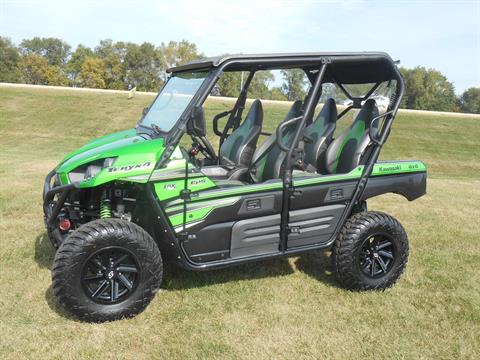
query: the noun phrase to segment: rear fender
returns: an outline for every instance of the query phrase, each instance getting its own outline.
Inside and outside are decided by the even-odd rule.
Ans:
[[[395,193],[404,196],[407,200],[412,201],[426,194],[426,180],[427,176],[426,172],[418,172],[414,173],[408,173],[379,176],[374,176],[369,178],[365,189],[361,198],[363,200],[383,194],[388,193]]]

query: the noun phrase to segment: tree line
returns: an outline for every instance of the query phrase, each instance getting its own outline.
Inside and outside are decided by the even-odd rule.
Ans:
[[[94,48],[78,45],[74,51],[69,44],[59,38],[39,38],[25,39],[17,46],[8,38],[0,37],[0,82],[112,89],[129,89],[134,86],[140,91],[158,91],[166,79],[166,69],[203,57],[194,43],[185,40],[162,43],[158,46],[145,42],[139,45],[131,42],[113,41],[108,39],[100,41]],[[402,103],[402,108],[444,111],[457,111],[480,113],[480,88],[476,87],[469,88],[457,97],[452,83],[439,71],[422,67],[417,67],[412,69],[400,68],[405,80],[405,93]],[[256,74],[251,83],[249,90],[249,97],[278,100],[288,100],[304,98],[306,88],[306,79],[302,71],[294,70],[285,70],[280,72],[284,83],[280,86],[272,86],[275,77],[271,72],[263,71]],[[224,73],[217,86],[217,94],[224,96],[237,96],[240,88],[242,73]]]

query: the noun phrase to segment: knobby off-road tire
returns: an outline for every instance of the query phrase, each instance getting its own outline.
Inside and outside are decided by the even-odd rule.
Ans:
[[[83,225],[68,237],[60,246],[55,256],[52,271],[52,283],[53,291],[59,302],[68,312],[85,321],[99,322],[115,320],[120,318],[133,316],[144,310],[160,287],[163,273],[163,266],[160,251],[151,236],[144,230],[136,224],[117,219],[101,219]]]
[[[333,259],[336,276],[341,284],[346,288],[352,290],[383,290],[393,285],[401,275],[407,262],[409,251],[407,234],[401,224],[394,218],[384,213],[378,212],[361,212],[349,218],[342,229],[333,247]]]

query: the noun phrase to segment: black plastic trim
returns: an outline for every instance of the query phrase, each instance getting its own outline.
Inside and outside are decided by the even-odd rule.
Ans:
[[[426,186],[427,172],[417,172],[415,173],[375,176],[369,178],[365,190],[362,195],[361,200],[365,200],[372,197],[387,193],[395,193],[404,196],[407,200],[412,201],[426,194]]]

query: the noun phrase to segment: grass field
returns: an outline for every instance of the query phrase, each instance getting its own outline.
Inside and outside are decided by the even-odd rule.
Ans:
[[[128,101],[125,95],[85,93],[66,91],[0,88],[0,358],[163,358],[174,359],[197,358],[244,358],[257,359],[336,358],[479,359],[480,352],[480,118],[443,117],[399,114],[390,138],[382,154],[382,159],[422,159],[429,169],[428,194],[412,204],[398,196],[390,195],[371,200],[369,208],[389,212],[402,222],[410,237],[411,254],[406,273],[392,289],[384,292],[354,293],[339,288],[333,278],[328,253],[318,252],[292,258],[245,265],[213,272],[197,273],[167,267],[162,289],[144,313],[132,319],[102,324],[86,324],[71,318],[58,307],[52,295],[50,272],[54,252],[45,235],[41,206],[41,193],[44,177],[64,155],[92,138],[132,126],[151,97],[140,96]],[[273,129],[272,119],[279,121],[288,109],[285,105],[265,105],[269,127]],[[218,100],[208,103],[207,116],[225,110],[230,104]]]

